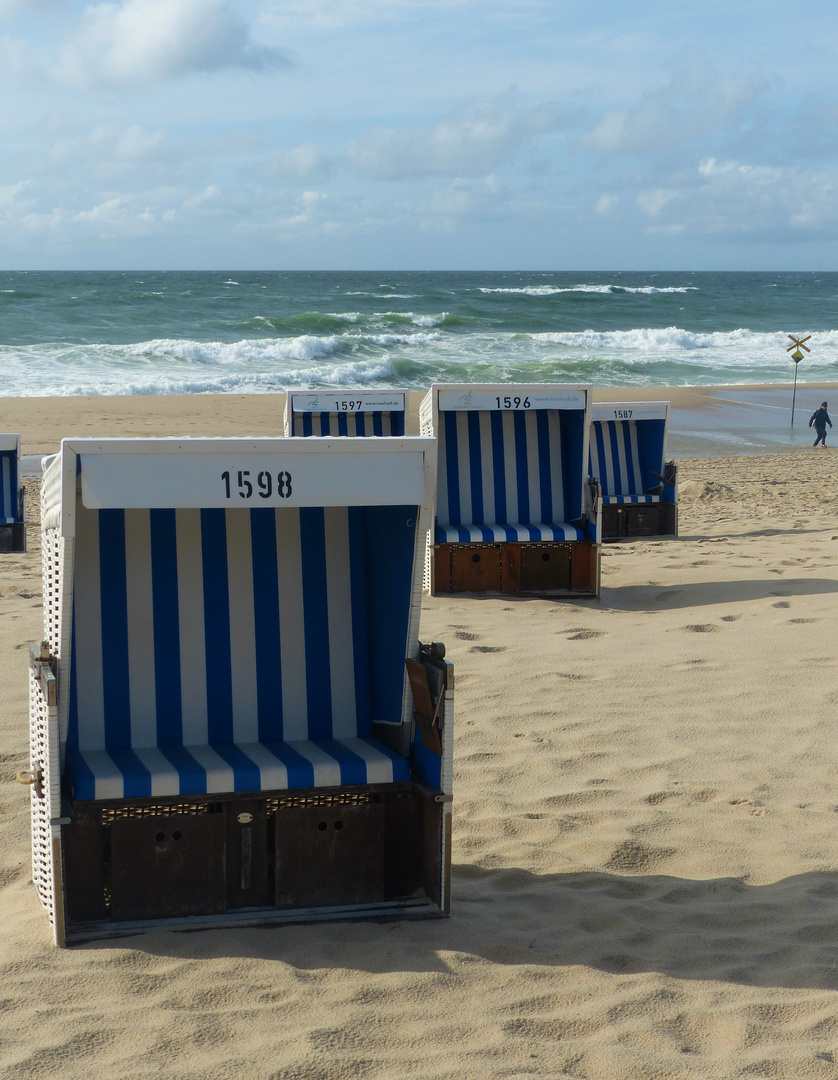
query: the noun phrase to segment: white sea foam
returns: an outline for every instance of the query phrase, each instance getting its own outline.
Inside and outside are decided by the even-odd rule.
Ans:
[[[135,344],[109,347],[119,354],[138,357],[171,357],[196,363],[215,364],[235,364],[253,362],[300,360],[310,360],[327,356],[341,349],[343,336],[329,335],[321,337],[313,335],[301,335],[293,338],[263,339],[244,339],[234,342],[203,342],[191,340],[167,339],[154,340]]]
[[[620,351],[691,352],[701,350],[711,351],[721,360],[726,354],[740,362],[742,356],[768,355],[782,358],[787,342],[786,335],[780,332],[760,333],[745,329],[701,333],[672,326],[664,328],[640,328],[628,330],[561,332],[549,332],[530,335],[534,343],[552,344],[593,352],[605,350]],[[818,334],[819,346],[838,346],[838,330]]]
[[[649,286],[632,287],[613,284],[581,284],[570,287],[563,287],[548,285],[513,287],[481,287],[477,290],[484,294],[507,294],[540,297],[571,293],[589,293],[607,295],[634,294],[652,295],[657,294],[681,294],[699,290],[697,286],[669,286],[665,287]]]
[[[420,346],[441,340],[442,335],[438,333],[423,333],[401,334],[383,333],[372,335],[359,335],[359,339],[368,342],[381,346],[388,347],[399,345]]]
[[[405,326],[404,332],[372,332],[347,322],[344,332],[206,342],[165,337],[131,344],[75,344],[0,345],[0,396],[150,393],[253,392],[279,391],[290,387],[392,385],[425,386],[434,381],[478,379],[488,381],[569,380],[618,385],[671,385],[779,381],[790,378],[794,369],[785,348],[789,343],[784,332],[761,333],[746,329],[700,332],[677,327],[563,331],[539,333],[482,331],[454,334],[439,327]],[[799,372],[804,381],[833,381],[838,375],[838,330],[819,332]]]
[[[421,315],[411,314],[411,321],[416,325],[422,327],[433,327],[442,325],[446,318],[447,313],[443,312],[439,314],[429,315]]]

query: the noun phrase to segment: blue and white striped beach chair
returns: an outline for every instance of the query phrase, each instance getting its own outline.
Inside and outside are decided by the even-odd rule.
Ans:
[[[407,433],[406,416],[407,392],[399,390],[375,391],[317,391],[288,393],[286,398],[285,419],[285,436],[401,436]]]
[[[0,552],[21,552],[26,550],[25,511],[24,493],[20,480],[20,436],[16,434],[0,434]]]
[[[435,524],[429,539],[426,586],[433,594],[466,591],[581,593],[599,594],[599,500],[587,477],[589,388],[548,384],[498,385],[466,384],[433,386],[420,407],[420,430],[439,438]]]
[[[675,463],[665,460],[665,441],[668,407],[667,402],[623,402],[594,405],[591,412],[590,453],[590,475],[599,480],[602,492],[602,536],[604,540],[654,535],[677,535],[677,471]]]
[[[60,454],[45,463],[43,490],[45,643],[31,651],[31,763],[22,780],[32,785],[34,879],[51,916],[57,943],[123,932],[158,924],[260,923],[372,915],[441,915],[448,910],[453,689],[442,648],[421,649],[418,634],[424,542],[430,519],[436,445],[432,439],[64,440]]]

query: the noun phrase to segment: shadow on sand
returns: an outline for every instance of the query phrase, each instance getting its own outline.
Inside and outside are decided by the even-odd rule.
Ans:
[[[779,576],[769,579],[740,579],[725,581],[688,582],[670,586],[650,585],[610,588],[603,585],[601,599],[603,608],[628,611],[665,610],[723,604],[745,603],[762,599],[812,596],[838,593],[838,580],[822,578],[795,578]]]
[[[675,978],[711,980],[753,986],[838,989],[838,873],[814,872],[790,877],[773,884],[753,886],[733,878],[694,880],[662,875],[632,875],[598,872],[541,875],[519,869],[489,869],[467,864],[454,867],[452,914],[450,920],[323,923],[267,928],[162,931],[106,942],[92,942],[77,948],[110,950],[120,946],[157,956],[187,958],[214,957],[273,960],[305,972],[329,967],[376,973],[415,971],[449,973],[473,962],[510,966],[585,966],[616,975],[654,972]]]

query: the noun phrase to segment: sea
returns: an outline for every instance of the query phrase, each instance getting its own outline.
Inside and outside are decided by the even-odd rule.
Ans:
[[[749,386],[792,381],[791,336],[809,338],[798,371],[800,383],[838,381],[838,273],[590,272],[4,272],[0,273],[0,396],[35,396],[275,392],[298,388],[425,388],[435,382],[500,382],[567,381],[618,387],[677,386]]]

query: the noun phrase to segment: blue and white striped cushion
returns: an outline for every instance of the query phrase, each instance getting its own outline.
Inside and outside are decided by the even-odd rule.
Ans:
[[[500,524],[496,523],[489,525],[476,524],[466,525],[436,525],[436,543],[530,541],[575,541],[584,539],[583,531],[570,524]]]
[[[618,504],[622,505],[631,504],[649,504],[662,502],[661,495],[628,495],[626,496],[602,496],[602,502],[606,505],[613,505]]]
[[[440,411],[436,541],[578,539],[582,533],[567,523],[568,517],[578,517],[580,512],[568,514],[561,418],[558,410],[536,410],[524,412]]]
[[[415,507],[225,510],[85,510],[79,502],[77,514],[68,759],[75,798],[120,797],[141,788],[149,794],[260,790],[263,771],[273,787],[283,787],[282,760],[290,783],[307,776],[314,784],[340,782],[343,775],[402,777],[401,761],[371,739],[373,721],[400,723],[413,551]],[[374,543],[385,544],[406,583],[375,582],[380,562]],[[385,535],[375,541],[366,514]],[[277,761],[276,744],[293,747]]]
[[[68,756],[73,799],[84,800],[176,796],[316,788],[406,781],[410,779],[409,763],[377,740],[351,739],[271,743],[200,745],[181,747],[144,747],[123,750],[71,751]]]
[[[2,451],[0,455],[0,522],[7,524],[17,523],[19,519],[19,507],[17,456],[13,451]]]
[[[590,453],[590,474],[599,479],[605,502],[618,501],[628,501],[627,497],[642,495],[644,487],[637,428],[635,421],[595,421],[591,426]]]
[[[404,434],[404,411],[368,412],[355,413],[343,412],[297,413],[293,414],[292,435],[297,436],[400,436]]]

